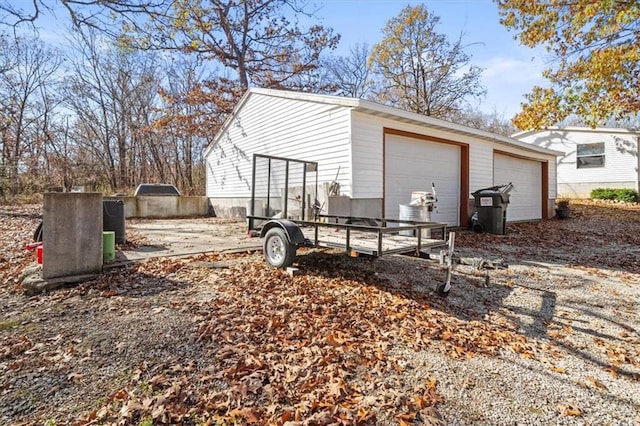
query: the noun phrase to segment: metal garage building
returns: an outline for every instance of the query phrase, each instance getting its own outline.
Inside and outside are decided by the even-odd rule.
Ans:
[[[318,179],[320,183],[338,182],[343,201],[341,215],[398,218],[399,204],[408,204],[412,191],[427,191],[435,183],[439,202],[431,220],[445,222],[452,226],[466,226],[473,209],[472,192],[478,189],[512,182],[514,187],[507,213],[507,221],[534,220],[551,216],[556,195],[556,156],[563,154],[506,137],[360,99],[265,89],[250,89],[243,97],[205,152],[207,180],[206,192],[218,216],[243,216],[251,195],[251,181],[253,153],[319,162]]]

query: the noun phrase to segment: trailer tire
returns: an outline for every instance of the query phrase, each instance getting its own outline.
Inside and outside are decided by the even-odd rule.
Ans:
[[[436,292],[439,296],[447,298],[446,297],[449,295],[450,291],[445,291],[446,283],[442,283],[444,284],[439,284],[437,287]]]
[[[269,265],[278,268],[285,268],[289,266],[294,262],[296,255],[296,245],[290,242],[286,233],[281,227],[270,228],[265,237],[263,251],[265,259]]]
[[[34,232],[33,237],[33,241],[36,242],[42,242],[43,240],[43,221],[41,221],[38,226]]]

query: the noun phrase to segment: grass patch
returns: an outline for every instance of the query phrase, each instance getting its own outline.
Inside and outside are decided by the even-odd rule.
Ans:
[[[19,326],[21,322],[16,320],[12,321],[8,321],[0,322],[0,331],[6,330],[12,328]]]

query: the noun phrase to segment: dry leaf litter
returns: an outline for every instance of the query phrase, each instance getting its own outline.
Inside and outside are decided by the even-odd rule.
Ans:
[[[31,297],[22,295],[19,273],[34,261],[34,254],[23,250],[39,220],[39,206],[0,207],[2,245],[0,257],[0,424],[168,424],[379,425],[640,424],[640,297],[640,206],[575,202],[572,219],[510,225],[507,236],[458,232],[457,245],[461,255],[504,260],[511,266],[503,270],[479,270],[462,264],[455,269],[450,297],[442,300],[432,291],[446,276],[437,263],[397,255],[371,260],[324,251],[300,250],[295,277],[266,266],[259,253],[224,255],[214,253],[184,258],[159,258],[108,270],[96,280]],[[145,244],[139,236],[127,236],[135,244]]]

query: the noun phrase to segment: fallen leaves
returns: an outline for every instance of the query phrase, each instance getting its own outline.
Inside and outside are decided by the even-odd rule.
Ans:
[[[436,407],[439,404],[444,403],[444,399],[440,395],[436,393],[437,381],[434,379],[429,379],[422,388],[416,389],[418,393],[410,398],[406,403],[406,412],[396,416],[396,419],[400,425],[408,425],[413,424],[417,421],[421,424],[439,426],[446,424]]]
[[[27,251],[24,247],[28,244],[33,242],[33,234],[41,220],[41,205],[12,205],[10,206],[0,206],[0,233],[3,242],[0,246],[0,291],[20,291],[19,278],[23,270],[36,260],[34,251]]]
[[[566,374],[567,372],[568,371],[564,368],[555,366],[551,366],[550,368],[549,366],[549,370],[560,374]]]
[[[467,249],[493,247],[496,254],[505,253],[511,254],[516,253],[519,257],[544,262],[555,260],[574,263],[573,268],[583,270],[591,276],[606,277],[602,269],[607,268],[635,274],[640,273],[640,264],[637,260],[637,248],[640,244],[640,233],[636,231],[640,224],[640,205],[623,205],[607,204],[589,200],[572,200],[572,220],[555,220],[510,224],[507,235],[500,235],[461,233],[456,236],[456,245]],[[587,244],[593,249],[585,249]]]
[[[328,424],[375,424],[379,418],[392,417],[396,412],[399,421],[422,419],[438,425],[439,415],[435,407],[443,402],[434,379],[429,381],[412,396],[405,396],[395,391],[398,386],[403,387],[406,371],[405,361],[389,354],[391,349],[400,345],[420,349],[435,347],[458,358],[480,353],[495,354],[500,347],[507,346],[512,332],[475,321],[470,323],[428,306],[425,296],[408,297],[394,293],[377,283],[371,271],[352,268],[346,277],[336,277],[326,280],[320,273],[293,277],[258,262],[230,268],[220,274],[224,283],[208,302],[191,306],[198,320],[193,339],[209,347],[208,367],[195,368],[175,362],[169,365],[140,366],[124,389],[114,394],[108,404],[86,415],[83,421],[99,418],[107,422],[149,417],[158,422],[182,422],[185,415],[194,416],[200,421],[253,423]],[[172,266],[167,261],[154,265],[144,265],[143,269],[160,268],[169,275],[181,271],[181,260]],[[385,309],[370,309],[372,299]],[[366,372],[367,381],[353,379]],[[318,262],[333,260],[329,257],[319,257]],[[439,338],[446,330],[448,335],[445,341]],[[198,383],[212,387],[207,392]]]
[[[540,330],[539,338],[523,329],[526,324],[492,291],[522,292],[521,279],[542,280],[544,273],[510,272],[491,281],[511,283],[503,288],[476,289],[465,307],[433,296],[431,283],[405,285],[402,272],[380,273],[379,262],[312,253],[299,259],[304,273],[293,277],[265,266],[261,259],[239,257],[226,268],[209,269],[206,262],[230,259],[213,253],[188,259],[157,259],[106,272],[98,280],[28,300],[43,312],[28,318],[12,314],[0,340],[0,366],[5,377],[0,384],[11,393],[11,384],[30,375],[56,378],[71,392],[90,389],[101,394],[86,393],[92,408],[83,407],[75,423],[118,423],[285,424],[294,425],[347,424],[444,424],[441,414],[451,404],[442,397],[450,383],[440,387],[435,379],[417,378],[416,371],[426,371],[417,360],[405,354],[426,354],[454,358],[456,365],[482,361],[483,357],[510,356],[509,351],[545,363],[540,365],[543,375],[600,391],[595,393],[616,392],[609,380],[627,380],[638,359],[637,338],[632,328],[615,334],[615,340],[605,334],[588,334],[585,347],[578,345],[585,334],[579,313],[558,303],[555,314],[533,319]],[[575,355],[571,351],[588,351],[606,364],[606,375],[576,380],[577,371],[566,359]],[[558,407],[554,403],[544,409],[566,417],[586,417],[583,408],[569,402]],[[460,388],[461,394],[486,390],[479,376]],[[57,330],[56,320],[65,315],[81,330]],[[112,371],[120,367],[117,379],[94,385],[101,373]],[[520,234],[499,237],[501,245],[517,244]],[[100,316],[78,316],[79,311],[100,309]],[[180,330],[161,329],[181,317]],[[46,332],[32,332],[48,322],[56,325]],[[31,413],[26,422],[41,418],[43,411]],[[420,264],[425,277],[432,278],[432,270]],[[101,318],[91,328],[81,321]],[[136,332],[143,336],[137,342],[128,335]],[[132,355],[144,357],[145,362],[131,361]],[[577,265],[586,272],[596,268]],[[535,365],[536,361],[520,360],[527,365]],[[180,350],[190,356],[174,356]]]
[[[640,350],[637,345],[639,341],[638,339],[627,335],[626,332],[621,332],[620,337],[623,342],[631,344],[631,347],[616,343],[607,343],[600,338],[596,337],[593,340],[597,348],[601,350],[611,363],[613,365],[604,370],[608,372],[616,378],[618,374],[617,370],[624,365],[628,365],[636,367],[640,367]],[[632,349],[635,346],[635,355]]]
[[[591,376],[587,376],[585,379],[590,386],[596,389],[602,390],[604,391],[608,391],[608,388],[604,383],[597,379]]]
[[[269,268],[261,261],[244,263],[220,271],[214,291],[206,301],[190,303],[187,308],[196,322],[191,341],[207,348],[206,368],[176,361],[139,366],[122,389],[114,393],[104,405],[86,414],[77,424],[83,424],[99,419],[103,422],[127,422],[147,418],[157,423],[180,423],[187,417],[203,422],[275,423],[300,422],[307,424],[374,424],[380,419],[396,418],[397,422],[436,424],[441,420],[436,406],[444,401],[437,391],[436,381],[430,381],[412,395],[403,395],[394,390],[405,387],[410,375],[405,361],[391,354],[392,348],[405,347],[416,351],[436,349],[449,356],[462,359],[480,355],[493,356],[505,348],[532,357],[535,350],[525,337],[514,331],[510,325],[460,318],[455,310],[426,292],[402,290],[378,278],[370,262],[321,254],[306,258],[305,274],[292,277],[282,271]],[[191,259],[155,259],[135,265],[109,271],[96,280],[68,291],[82,294],[90,289],[115,302],[124,297],[180,289],[180,282],[204,280],[211,270],[190,267]],[[46,344],[60,348],[55,352],[48,352],[49,362],[66,363],[76,356],[65,335],[59,334],[49,339]],[[143,310],[152,318],[171,314],[166,305],[154,304]],[[67,372],[68,381],[76,383],[88,380],[84,372],[74,370]],[[114,342],[118,352],[129,350],[126,344]],[[366,371],[367,379],[354,380]],[[15,352],[20,348],[19,342],[11,346]]]
[[[616,368],[612,367],[608,367],[604,368],[604,371],[608,373],[615,379],[617,379],[619,376],[618,370]]]
[[[558,405],[558,412],[559,410],[561,416],[565,416],[578,417],[582,415],[582,411],[578,406],[573,403],[569,403],[565,402]]]

